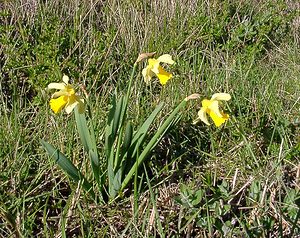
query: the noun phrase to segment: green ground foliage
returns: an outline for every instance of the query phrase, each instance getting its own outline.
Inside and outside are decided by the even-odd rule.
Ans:
[[[203,0],[132,0],[82,1],[2,0],[0,7],[0,237],[7,237],[184,237],[289,237],[300,235],[299,207],[300,167],[300,72],[299,1]],[[143,81],[141,71],[144,65],[140,64],[133,88],[128,114],[134,125],[140,125],[160,101],[167,104],[152,130],[156,129],[169,110],[190,94],[197,93],[206,98],[217,92],[227,92],[233,96],[226,109],[231,118],[222,128],[208,127],[202,123],[191,124],[201,106],[200,101],[191,101],[178,124],[172,127],[140,169],[134,183],[128,187],[122,197],[109,204],[97,204],[75,183],[64,174],[41,146],[40,140],[44,139],[57,147],[65,154],[90,178],[88,159],[81,147],[75,124],[74,116],[63,113],[56,115],[51,112],[48,103],[51,94],[46,88],[50,82],[60,82],[63,74],[67,74],[76,84],[84,85],[89,95],[100,158],[104,158],[104,130],[111,97],[116,90],[120,94],[125,93],[133,63],[140,52],[171,53],[176,63],[170,69],[174,76],[164,88],[153,81],[149,87]]]

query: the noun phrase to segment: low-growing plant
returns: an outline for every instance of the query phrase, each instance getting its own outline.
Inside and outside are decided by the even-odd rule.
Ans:
[[[174,108],[153,134],[151,132],[151,125],[163,107],[163,103],[159,103],[154,110],[139,128],[135,130],[131,122],[127,117],[128,104],[130,99],[132,84],[138,63],[144,59],[149,57],[147,66],[143,71],[143,76],[146,83],[149,83],[153,76],[157,76],[161,84],[165,85],[172,76],[172,74],[164,70],[160,64],[162,63],[173,64],[174,62],[169,54],[161,55],[158,59],[151,58],[155,53],[145,53],[140,55],[134,64],[128,86],[126,95],[123,95],[118,98],[116,93],[112,96],[111,105],[105,131],[105,143],[104,147],[105,161],[105,167],[101,166],[99,155],[97,148],[95,133],[93,127],[92,115],[89,114],[90,122],[89,127],[84,112],[84,99],[77,95],[73,86],[69,84],[69,77],[63,76],[63,83],[53,83],[49,84],[48,88],[53,89],[59,89],[60,91],[53,94],[50,103],[52,110],[56,113],[60,112],[64,107],[68,114],[75,108],[75,118],[79,135],[84,148],[90,159],[95,184],[88,181],[75,165],[60,151],[42,139],[42,144],[49,154],[66,173],[74,180],[82,183],[82,187],[95,199],[105,203],[107,196],[109,201],[111,201],[120,196],[138,170],[140,166],[150,153],[160,141],[170,127],[177,123],[180,118],[181,110],[186,104],[188,100],[199,98],[199,94],[193,94],[187,97]],[[219,101],[223,100],[227,101],[231,98],[229,94],[223,93],[215,93],[210,100],[204,99],[202,102],[202,106],[198,114],[199,118],[195,122],[201,120],[209,126],[207,114],[210,116],[217,127],[223,124],[230,116],[219,110]],[[95,185],[99,193],[96,192]]]

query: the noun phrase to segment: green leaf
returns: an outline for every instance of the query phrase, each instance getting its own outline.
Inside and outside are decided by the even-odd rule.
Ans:
[[[126,152],[131,144],[132,141],[133,129],[131,122],[128,122],[125,130],[124,141],[123,140],[122,151],[125,152]]]
[[[116,185],[116,181],[120,182],[123,172],[120,166],[122,159],[121,155],[123,154],[122,149],[122,138],[123,132],[125,128],[124,123],[126,116],[127,102],[123,95],[116,103],[116,97],[113,95],[112,106],[110,110],[107,124],[106,128],[105,145],[105,151],[107,158],[107,173],[109,185],[109,195],[112,199],[117,193],[120,185]]]
[[[107,159],[110,157],[111,152],[113,145],[114,139],[115,139],[113,135],[112,136],[113,121],[115,113],[116,107],[116,100],[115,95],[113,95],[111,105],[110,111],[109,112],[107,124],[105,130],[105,152]]]
[[[75,109],[75,118],[79,135],[82,143],[86,151],[89,155],[93,172],[95,179],[99,185],[99,160],[97,152],[96,141],[93,128],[91,130],[92,133],[90,135],[90,131],[87,125],[85,114],[81,113],[79,113],[78,108],[77,106]]]
[[[111,199],[115,198],[119,191],[121,186],[122,172],[122,168],[120,168],[115,174],[114,179],[113,177],[112,185],[111,189],[110,194],[109,193]]]
[[[115,112],[113,122],[112,133],[113,137],[115,137],[117,133],[119,128],[122,126],[123,112],[124,107],[123,106],[123,96],[122,96],[117,103],[115,108]]]
[[[187,100],[184,99],[173,111],[167,118],[155,134],[141,153],[137,159],[134,165],[133,165],[128,173],[122,182],[121,191],[125,188],[131,179],[134,174],[137,170],[137,169],[145,159],[153,148],[157,145],[166,132],[170,126],[174,124],[175,121],[178,121],[179,115],[178,115],[181,108],[182,108],[186,105],[187,101]]]
[[[114,158],[110,156],[114,148],[114,144],[118,135],[120,134],[120,130],[123,126],[124,116],[125,118],[126,103],[123,96],[120,98],[118,102],[116,102],[116,98],[114,94],[112,101],[111,108],[109,112],[108,121],[106,126],[105,135],[105,150],[107,158]]]
[[[68,158],[57,149],[55,148],[50,144],[43,140],[40,141],[42,145],[48,153],[50,157],[52,157],[55,161],[63,170],[71,178],[76,182],[82,182],[82,185],[85,190],[95,199],[95,195],[91,184],[87,181],[83,175],[74,165]]]
[[[113,183],[115,175],[114,171],[113,160],[113,153],[111,153],[110,158],[106,158],[108,159],[107,165],[107,169],[108,185],[108,191],[111,198],[112,194],[114,194],[114,188]]]
[[[123,142],[122,146],[120,149],[118,163],[115,167],[117,169],[122,168],[122,177],[124,173],[124,172],[127,167],[129,162],[130,162],[131,157],[129,152],[128,152],[132,141],[133,133],[133,127],[131,123],[132,122],[128,122],[125,130]]]
[[[201,202],[204,195],[204,192],[201,188],[200,190],[196,191],[193,197],[193,200],[191,202],[193,206],[195,206],[199,204]]]
[[[92,168],[94,176],[97,182],[100,186],[101,188],[102,186],[102,185],[99,180],[100,168],[99,158],[98,155],[97,150],[90,150],[89,152],[89,156],[91,163]]]
[[[85,116],[85,114],[81,113],[79,113],[77,106],[75,109],[75,118],[79,135],[82,143],[86,151],[89,151],[92,145],[92,141],[91,137],[89,133],[89,130],[87,126],[87,122]]]
[[[160,103],[150,115],[147,119],[138,130],[134,135],[133,139],[132,140],[131,145],[128,151],[129,151],[130,155],[131,153],[130,157],[134,157],[137,151],[139,146],[143,143],[145,138],[149,131],[150,125],[151,125],[158,114],[162,109],[163,107],[163,103]]]

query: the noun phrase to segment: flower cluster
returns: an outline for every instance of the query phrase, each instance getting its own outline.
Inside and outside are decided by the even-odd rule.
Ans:
[[[208,115],[211,117],[214,123],[217,127],[221,126],[225,121],[229,119],[229,115],[222,112],[219,107],[220,103],[219,101],[227,101],[231,99],[230,95],[226,93],[215,93],[210,100],[206,99],[202,100],[202,106],[198,114],[198,118],[194,122],[194,124],[202,120],[205,124],[210,125],[207,116]],[[165,85],[172,76],[172,74],[164,70],[160,64],[161,63],[174,64],[174,62],[169,54],[165,54],[155,59],[156,58],[148,58],[148,65],[144,68],[142,72],[145,81],[148,85],[152,77],[156,76],[159,80],[162,85]],[[155,54],[153,53],[142,54],[139,58],[143,59],[148,57],[148,55],[151,57]]]
[[[54,113],[58,113],[64,108],[68,115],[77,105],[80,113],[84,112],[84,100],[78,95],[77,95],[73,86],[69,84],[69,77],[65,75],[63,77],[63,83],[50,83],[48,86],[49,89],[56,89],[60,90],[52,95],[52,99],[50,101],[50,106]],[[231,96],[227,93],[217,93],[212,96],[210,100],[206,99],[202,100],[202,106],[198,113],[198,117],[193,123],[195,124],[201,121],[210,126],[207,115],[209,115],[216,126],[219,127],[229,119],[229,115],[220,110],[220,101],[227,101],[231,99]],[[151,57],[156,53],[155,52],[151,53],[144,53],[140,55],[137,61],[138,63],[144,59],[148,58],[148,65],[143,69],[142,73],[144,80],[147,84],[151,81],[152,77],[156,76],[160,80],[161,85],[165,85],[173,75],[162,68],[161,63],[174,64],[171,55],[167,54],[162,55],[156,59]],[[199,97],[197,93],[197,96],[193,96],[192,99],[195,99]]]
[[[93,175],[94,182],[90,182],[72,162],[63,153],[47,142],[42,140],[41,143],[48,153],[65,172],[76,182],[81,181],[82,188],[96,201],[103,203],[109,201],[114,201],[124,190],[135,175],[137,170],[144,162],[147,157],[168,131],[168,128],[177,122],[180,114],[190,100],[199,100],[200,94],[194,93],[184,98],[162,121],[158,129],[152,132],[151,125],[163,108],[164,103],[159,103],[158,105],[140,127],[135,130],[127,117],[128,112],[133,82],[138,63],[147,58],[147,65],[142,72],[145,82],[149,84],[153,77],[157,77],[163,86],[174,76],[163,68],[164,64],[174,64],[172,57],[166,53],[156,59],[153,57],[155,52],[150,53],[144,53],[139,56],[133,66],[131,76],[128,81],[127,94],[117,97],[115,92],[113,102],[109,110],[107,123],[105,129],[105,138],[103,151],[107,161],[105,169],[97,152],[96,134],[92,127],[86,118],[83,98],[77,94],[75,89],[69,82],[69,77],[64,75],[61,83],[50,83],[47,88],[60,90],[53,94],[50,100],[50,106],[55,114],[65,110],[69,115],[74,109],[76,125],[81,142],[90,160],[91,168]],[[201,108],[198,113],[198,117],[193,123],[201,121],[210,126],[209,116],[218,128],[229,119],[229,115],[225,113],[221,110],[221,102],[230,100],[231,96],[227,93],[217,93],[212,95],[211,99],[203,99]],[[94,188],[99,188],[100,196],[96,195]],[[94,118],[89,114],[91,120]],[[82,89],[85,94],[87,95],[86,91]]]

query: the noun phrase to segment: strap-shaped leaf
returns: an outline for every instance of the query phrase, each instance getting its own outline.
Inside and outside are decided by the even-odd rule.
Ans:
[[[62,169],[71,178],[76,182],[77,182],[81,181],[82,183],[83,188],[88,192],[89,192],[92,197],[95,198],[95,195],[91,184],[87,181],[83,175],[74,165],[68,158],[57,149],[55,148],[50,144],[43,140],[40,141],[42,145],[48,153],[50,157],[52,157],[55,161]]]
[[[115,175],[114,170],[113,159],[114,161],[113,155],[114,157],[113,152],[112,152],[110,156],[111,157],[106,159],[108,159],[107,164],[107,169],[108,185],[108,190],[110,197],[114,192],[114,188],[113,183]]]
[[[122,149],[122,154],[121,158],[122,158],[121,162],[123,170],[123,175],[128,172],[133,165],[136,160],[135,156],[137,152],[143,144],[145,139],[148,134],[149,136],[149,129],[154,120],[162,109],[163,107],[163,103],[160,103],[152,112],[148,118],[146,120],[134,134],[133,138],[131,140],[130,145],[127,149],[123,148]],[[125,137],[126,139],[126,135],[125,133]]]
[[[131,122],[129,121],[127,124],[125,131],[124,138],[121,150],[120,158],[124,159],[124,155],[128,152],[130,146],[131,146],[133,135],[133,127]]]
[[[120,168],[115,174],[114,178],[112,182],[112,186],[111,188],[110,195],[109,193],[111,199],[115,198],[119,191],[121,186],[122,172],[122,168]]]
[[[99,160],[97,152],[95,135],[94,134],[93,128],[92,127],[90,131],[89,128],[88,129],[86,118],[84,113],[79,113],[78,108],[77,106],[75,109],[75,118],[79,135],[82,143],[86,151],[89,155],[94,176],[98,184],[99,180]]]
[[[183,100],[173,111],[167,118],[152,138],[147,145],[143,150],[137,159],[134,165],[133,165],[128,173],[122,183],[121,190],[119,191],[123,191],[129,182],[139,166],[141,165],[144,160],[148,155],[155,145],[157,145],[168,129],[171,125],[173,125],[174,121],[178,121],[179,113],[180,109],[186,105],[187,100]]]
[[[151,125],[158,114],[162,109],[163,107],[163,103],[160,103],[150,115],[147,119],[138,130],[134,135],[129,149],[128,149],[130,156],[128,157],[134,157],[136,153],[139,146],[142,145],[144,140],[146,136],[149,131],[150,125]]]
[[[99,178],[100,172],[99,159],[98,155],[97,150],[90,150],[89,152],[89,156],[91,163],[93,171],[94,176],[98,184],[100,183]]]
[[[105,130],[105,153],[107,158],[111,157],[110,156],[113,145],[114,139],[113,132],[112,134],[113,128],[113,124],[116,108],[116,98],[114,94],[112,97],[111,107],[109,111],[107,124]]]
[[[110,110],[107,124],[105,133],[105,151],[107,159],[107,173],[109,186],[109,196],[113,198],[116,193],[116,188],[115,183],[118,179],[114,176],[119,169],[119,165],[121,161],[120,153],[122,153],[122,149],[121,147],[122,143],[122,139],[121,135],[122,135],[125,128],[123,124],[126,117],[127,102],[123,95],[116,103],[116,97],[114,94],[112,101],[111,109]],[[119,189],[120,185],[117,185],[118,189]]]
[[[115,137],[122,123],[123,117],[124,117],[123,112],[124,107],[123,106],[123,96],[122,96],[117,103],[115,108],[115,112],[113,122],[112,134],[114,138]]]
[[[75,110],[75,118],[77,126],[78,131],[80,138],[85,150],[88,151],[89,151],[92,146],[92,141],[91,137],[89,133],[89,128],[88,130],[86,118],[84,113],[79,113],[78,111],[78,107],[76,107]]]
[[[122,126],[125,115],[126,103],[123,96],[117,101],[119,102],[116,101],[116,97],[114,94],[112,99],[111,106],[111,107],[109,111],[108,119],[105,132],[105,146],[106,156],[109,157],[115,141],[118,134],[119,134],[118,131]]]

